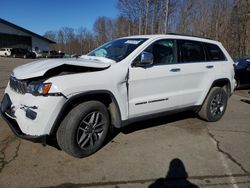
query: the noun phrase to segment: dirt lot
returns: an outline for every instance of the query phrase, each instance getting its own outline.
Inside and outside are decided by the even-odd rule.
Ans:
[[[169,185],[183,185],[183,187],[190,185],[195,185],[198,187],[250,187],[250,104],[241,100],[249,97],[248,90],[241,90],[236,92],[230,99],[227,111],[222,120],[215,123],[207,123],[198,119],[191,114],[185,113],[174,115],[139,123],[133,124],[122,130],[106,145],[97,153],[85,159],[76,159],[50,146],[46,147],[16,138],[10,130],[6,123],[0,118],[0,187],[58,187],[62,188],[71,187],[147,187],[172,187]],[[32,61],[22,59],[0,58],[0,97],[2,98],[7,81],[12,69],[17,66]]]

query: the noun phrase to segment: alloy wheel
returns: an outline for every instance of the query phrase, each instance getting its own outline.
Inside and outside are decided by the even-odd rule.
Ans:
[[[221,115],[223,113],[225,106],[223,95],[220,93],[219,93],[215,95],[211,101],[210,106],[210,110],[211,114],[213,117],[217,117]]]
[[[77,130],[77,143],[81,149],[87,149],[94,146],[100,139],[102,135],[104,128],[105,127],[103,127],[105,123],[103,119],[103,115],[99,112],[97,110],[86,115],[81,122]]]

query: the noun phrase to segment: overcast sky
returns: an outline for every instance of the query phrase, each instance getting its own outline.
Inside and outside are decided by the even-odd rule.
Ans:
[[[14,0],[6,1],[2,0],[0,7],[0,18],[1,18],[39,34],[42,35],[49,30],[58,30],[60,27],[65,26],[71,27],[76,29],[82,26],[87,28],[91,30],[94,22],[99,16],[105,16],[115,18],[118,14],[116,6],[117,0],[21,0]]]

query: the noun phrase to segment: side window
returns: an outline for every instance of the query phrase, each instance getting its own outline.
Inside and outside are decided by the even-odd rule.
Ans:
[[[224,61],[226,60],[225,56],[219,47],[216,45],[208,43],[204,43],[204,45],[207,51],[207,54],[208,58],[207,56],[208,61]]]
[[[145,51],[149,52],[153,54],[154,60],[153,58],[154,65],[163,65],[176,63],[176,57],[175,53],[176,49],[175,40],[167,39],[163,39],[165,40],[160,40],[155,42],[148,47]]]
[[[185,40],[180,40],[179,43],[179,49],[181,52],[181,62],[204,62],[205,60],[205,53],[203,47],[201,43],[197,41]]]
[[[164,39],[155,42],[146,48],[144,51],[148,52],[153,54],[153,65],[162,65],[173,64],[177,62],[176,59],[176,41],[171,39]],[[134,59],[133,64],[140,64],[141,54]]]

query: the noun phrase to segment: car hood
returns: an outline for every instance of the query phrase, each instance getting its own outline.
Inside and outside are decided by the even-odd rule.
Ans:
[[[116,62],[114,61],[106,58],[98,57],[92,58],[94,57],[84,56],[79,57],[81,58],[61,59],[57,59],[43,60],[37,61],[20,66],[14,69],[12,74],[15,78],[20,79],[25,79],[39,77],[44,76],[45,73],[50,70],[60,66],[65,65],[80,67],[86,67],[98,69],[103,69],[107,68],[112,64]]]

